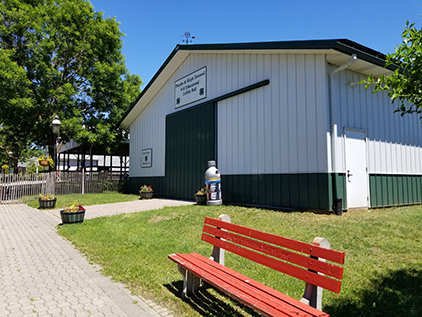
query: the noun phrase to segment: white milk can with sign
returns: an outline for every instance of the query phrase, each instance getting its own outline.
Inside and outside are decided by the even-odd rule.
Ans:
[[[205,173],[205,183],[207,191],[207,205],[221,205],[222,203],[221,180],[220,173],[216,166],[216,161],[208,161],[208,168]]]

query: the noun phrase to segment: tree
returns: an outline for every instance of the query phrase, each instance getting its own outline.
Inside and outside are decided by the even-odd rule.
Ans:
[[[29,147],[30,143],[28,140],[28,135],[26,135],[24,129],[3,126],[0,129],[0,148],[3,154],[2,156],[4,161],[8,161],[15,173],[18,173],[18,161],[22,158],[27,158],[25,154],[29,152]]]
[[[56,113],[62,122],[60,134],[64,142],[73,139],[88,146],[101,145],[109,150],[124,137],[117,124],[133,100],[139,95],[142,82],[139,76],[131,74],[127,69],[122,51],[122,34],[119,29],[119,23],[113,18],[103,18],[102,13],[96,13],[88,0],[0,0],[1,21],[0,26],[0,135],[3,135],[3,144],[15,144],[15,156],[20,157],[16,147],[27,147],[32,143],[42,146],[48,145],[51,155],[54,144],[51,122]],[[12,139],[19,139],[19,145]]]
[[[422,29],[418,30],[414,26],[416,25],[407,23],[402,35],[403,43],[395,48],[395,52],[386,56],[386,67],[390,65],[399,65],[392,75],[386,76],[383,75],[377,79],[370,75],[366,81],[366,89],[371,84],[375,84],[375,88],[374,92],[381,91],[387,91],[393,102],[399,100],[400,104],[396,111],[401,113],[402,116],[408,113],[413,113],[422,114]]]

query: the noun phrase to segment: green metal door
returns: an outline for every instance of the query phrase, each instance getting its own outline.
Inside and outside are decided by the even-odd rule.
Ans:
[[[172,198],[193,200],[197,190],[204,186],[204,172],[208,168],[207,161],[216,159],[216,126],[215,103],[210,103],[177,112],[166,117],[166,163],[165,171],[166,197]]]

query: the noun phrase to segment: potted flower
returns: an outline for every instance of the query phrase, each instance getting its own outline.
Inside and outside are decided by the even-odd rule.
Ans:
[[[51,156],[42,155],[37,159],[39,164],[39,165],[47,167],[48,166],[52,167],[54,166],[54,162]]]
[[[82,223],[84,219],[85,211],[86,211],[84,207],[83,206],[79,204],[77,200],[75,200],[73,204],[69,206],[64,205],[63,210],[60,211],[61,218],[63,224],[76,223]]]
[[[4,174],[8,172],[9,170],[9,166],[7,164],[3,164],[1,168],[2,168]]]
[[[48,193],[46,195],[40,194],[40,196],[38,199],[39,203],[39,207],[40,209],[44,208],[48,208],[50,209],[55,208],[56,200],[57,200],[55,196]]]
[[[140,193],[141,199],[152,199],[154,191],[153,190],[151,186],[144,185],[140,187]]]
[[[199,189],[195,195],[195,198],[198,205],[205,205],[207,201],[207,195],[206,189],[202,188],[200,190]]]

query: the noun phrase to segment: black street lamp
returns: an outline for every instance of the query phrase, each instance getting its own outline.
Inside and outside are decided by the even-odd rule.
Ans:
[[[9,151],[8,154],[8,159],[9,169],[9,173],[10,175],[10,171],[12,170],[12,155],[13,153]]]
[[[54,165],[54,171],[58,170],[57,169],[57,137],[60,130],[60,127],[61,123],[57,114],[56,113],[55,117],[52,122],[52,129],[54,141],[54,151],[53,155]]]

